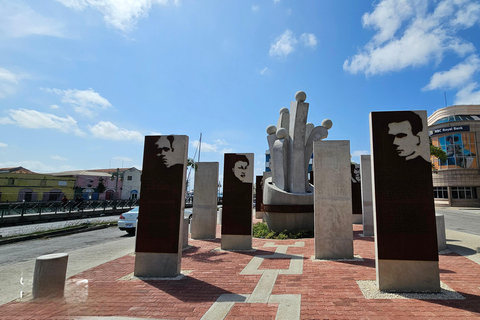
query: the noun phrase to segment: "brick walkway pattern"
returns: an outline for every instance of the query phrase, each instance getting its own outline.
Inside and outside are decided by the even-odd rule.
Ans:
[[[220,239],[208,241],[190,240],[190,248],[182,253],[182,272],[186,275],[177,280],[142,280],[131,277],[134,267],[134,255],[128,255],[80,273],[68,279],[63,300],[32,300],[28,298],[0,306],[0,319],[74,319],[80,316],[131,317],[161,319],[201,319],[221,297],[240,297],[245,294],[248,300],[238,303],[230,303],[225,319],[281,319],[280,302],[275,297],[300,297],[300,319],[480,319],[480,265],[454,253],[440,255],[440,278],[442,282],[463,296],[464,300],[366,299],[355,281],[362,280],[375,280],[375,267],[374,244],[372,237],[360,237],[362,225],[354,225],[354,253],[364,259],[352,261],[315,261],[310,258],[314,255],[314,239],[286,240],[254,239],[252,244],[256,250],[245,252],[220,251]],[[265,290],[256,286],[261,282],[271,286]],[[269,260],[268,255],[277,255]]]

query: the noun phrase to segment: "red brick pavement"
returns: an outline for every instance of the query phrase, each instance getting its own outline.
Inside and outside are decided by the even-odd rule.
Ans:
[[[260,279],[261,275],[238,275],[254,255],[272,254],[275,247],[262,247],[265,243],[273,240],[254,239],[253,244],[258,250],[251,252],[229,252],[212,249],[220,248],[220,239],[210,241],[190,241],[191,248],[183,252],[182,271],[189,273],[181,280],[157,280],[153,281],[131,280],[118,280],[134,271],[134,255],[128,255],[80,273],[68,279],[64,299],[41,301],[26,300],[13,302],[0,306],[0,319],[71,319],[77,316],[112,316],[175,319],[200,319],[222,293],[251,294]],[[303,275],[278,275],[272,294],[301,294],[301,319],[469,319],[480,318],[480,265],[454,253],[440,256],[440,280],[465,297],[465,300],[366,299],[365,299],[355,280],[375,280],[374,249],[373,238],[360,238],[361,225],[354,225],[354,253],[362,257],[364,261],[335,262],[331,261],[311,261],[314,251],[314,239],[302,239],[306,247],[289,247],[287,254],[304,254]],[[231,310],[226,319],[275,319],[277,304],[261,304],[237,303]],[[288,263],[282,259],[274,260],[266,259],[259,269],[288,269]],[[275,240],[275,244],[294,244],[297,240]],[[84,286],[88,279],[88,289]]]

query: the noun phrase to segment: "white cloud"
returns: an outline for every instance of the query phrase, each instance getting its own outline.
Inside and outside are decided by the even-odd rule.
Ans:
[[[297,40],[295,36],[291,30],[287,29],[284,33],[275,39],[274,43],[272,43],[270,47],[269,54],[271,56],[287,57],[291,52],[295,51],[295,47],[299,41]],[[300,37],[300,43],[307,47],[315,48],[317,44],[317,39],[315,35],[310,33],[303,33]],[[267,71],[269,70],[266,68],[259,72],[263,75],[264,70]]]
[[[20,80],[24,78],[28,78],[29,76],[25,74],[14,73],[6,69],[0,67],[0,98],[3,98],[7,96],[15,93],[16,89],[19,84]]]
[[[78,128],[77,123],[70,115],[65,118],[59,117],[55,115],[34,110],[23,109],[13,110],[12,109],[8,111],[10,118],[0,118],[0,123],[7,124],[14,124],[24,128],[35,129],[54,129],[66,133],[72,132],[79,136],[86,135],[83,131]]]
[[[103,14],[106,24],[123,32],[129,32],[133,30],[138,20],[146,17],[154,4],[166,5],[172,1],[175,6],[180,6],[180,0],[168,1],[170,0],[130,0],[126,1],[112,0],[55,0],[70,8],[80,11],[88,7],[99,11]]]
[[[50,106],[50,109],[56,110],[54,109],[60,109],[60,106],[54,104]]]
[[[217,152],[221,154],[228,152],[232,152],[230,148],[224,148],[221,150],[219,150],[219,146],[224,146],[229,144],[223,139],[216,139],[213,144],[207,143],[202,141],[201,146],[201,152],[206,152],[217,153]],[[199,145],[199,141],[197,140],[193,140],[192,142],[191,140],[191,146],[196,149]]]
[[[8,145],[6,143],[0,142],[0,147],[7,147]]]
[[[287,29],[283,34],[275,39],[274,43],[270,45],[269,55],[272,56],[286,57],[287,56],[295,50],[295,45],[297,41],[291,30]]]
[[[91,88],[86,90],[70,89],[65,90],[55,89],[42,89],[48,92],[53,92],[60,96],[62,102],[72,105],[76,112],[88,117],[93,117],[98,109],[107,109],[112,107],[111,103],[105,98]]]
[[[202,142],[201,145],[200,151],[203,152],[217,152],[217,145],[213,144],[205,143],[207,142]],[[197,148],[199,145],[199,141],[197,140],[195,140],[191,142],[192,147]]]
[[[107,121],[102,121],[93,126],[89,126],[90,131],[94,137],[103,139],[108,140],[122,141],[127,140],[138,142],[144,142],[144,135],[139,132],[135,131],[128,130],[123,128],[120,128],[112,123]]]
[[[468,28],[472,27],[476,23],[480,22],[480,3],[476,2],[472,2],[467,4],[459,9],[456,13],[455,18],[451,21],[452,25]]]
[[[15,124],[15,122],[11,119],[7,117],[0,117],[0,124]]]
[[[251,10],[254,12],[258,12],[259,10],[259,6],[257,5],[252,5]]]
[[[67,161],[68,159],[57,155],[53,155],[52,154],[51,159],[61,161]]]
[[[445,89],[451,89],[460,87],[471,80],[473,76],[476,72],[480,71],[480,58],[476,55],[472,55],[462,63],[458,64],[448,71],[437,72],[431,77],[430,82],[427,86],[423,88],[424,90]]]
[[[392,71],[398,71],[410,67],[417,67],[433,62],[440,63],[447,52],[452,52],[462,57],[467,54],[476,50],[473,44],[466,41],[458,35],[459,26],[463,20],[461,12],[468,9],[469,1],[442,0],[435,6],[431,6],[424,0],[384,0],[379,3],[371,14],[366,13],[363,17],[364,27],[373,27],[377,32],[359,53],[350,59],[344,60],[343,69],[354,74],[362,72],[368,75],[380,74]],[[480,12],[469,12],[469,18],[476,20],[480,19]],[[458,16],[459,22],[451,22]]]
[[[454,103],[455,105],[470,104],[480,104],[480,88],[478,84],[479,83],[474,82],[464,87],[464,88],[457,92]]]
[[[47,18],[37,13],[28,6],[19,1],[0,1],[0,38],[14,38],[23,37],[31,35],[40,35],[47,36],[62,37],[63,24],[60,22],[50,18]]]
[[[315,48],[317,45],[317,39],[315,35],[314,34],[304,33],[300,36],[300,42],[301,40],[303,44],[308,47]]]
[[[268,67],[266,67],[261,70],[259,72],[260,75],[267,75],[269,72],[270,71]]]
[[[0,162],[0,167],[16,167],[21,166],[34,172],[41,173],[47,173],[73,170],[72,166],[66,165],[61,166],[55,165],[46,165],[41,162],[33,160],[25,160],[16,162],[12,161],[4,162]]]
[[[215,142],[214,143],[217,145],[228,145],[228,143],[223,139],[217,139],[213,141]]]
[[[7,82],[11,83],[18,84],[19,80],[20,80],[20,76],[9,71],[9,70],[2,68],[0,68],[0,81],[3,82]]]
[[[280,3],[281,0],[274,0],[274,2],[273,0],[274,4]]]

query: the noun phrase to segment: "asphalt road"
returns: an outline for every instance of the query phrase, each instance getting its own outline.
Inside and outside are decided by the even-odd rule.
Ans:
[[[33,274],[36,258],[45,254],[65,252],[69,254],[67,272],[67,278],[83,271],[134,252],[135,237],[131,236],[115,227],[109,228],[66,236],[60,237],[34,240],[4,245],[0,247],[0,297],[0,305],[29,294],[32,290],[33,278]]]
[[[99,230],[80,233],[67,236],[40,239],[8,244],[0,246],[0,267],[20,262],[33,260],[42,255],[54,253],[69,252],[102,244],[127,238],[135,238],[120,230],[116,226]],[[131,249],[133,250],[133,245]]]
[[[446,229],[451,230],[457,231],[474,235],[480,236],[480,208],[436,208],[436,213],[444,215]]]

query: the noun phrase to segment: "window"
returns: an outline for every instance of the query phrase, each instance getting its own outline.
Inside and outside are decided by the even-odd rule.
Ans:
[[[132,176],[127,176],[127,180],[129,181],[132,181]]]
[[[477,168],[477,164],[476,149],[474,133],[470,132],[465,132],[461,133],[454,133],[435,136],[430,137],[434,146],[439,147],[445,151],[447,155],[447,160],[442,160],[432,157],[432,161],[436,169],[474,168]]]
[[[448,199],[448,188],[446,187],[434,187],[434,198],[439,199]]]
[[[476,187],[452,187],[452,199],[476,199],[477,197]]]

